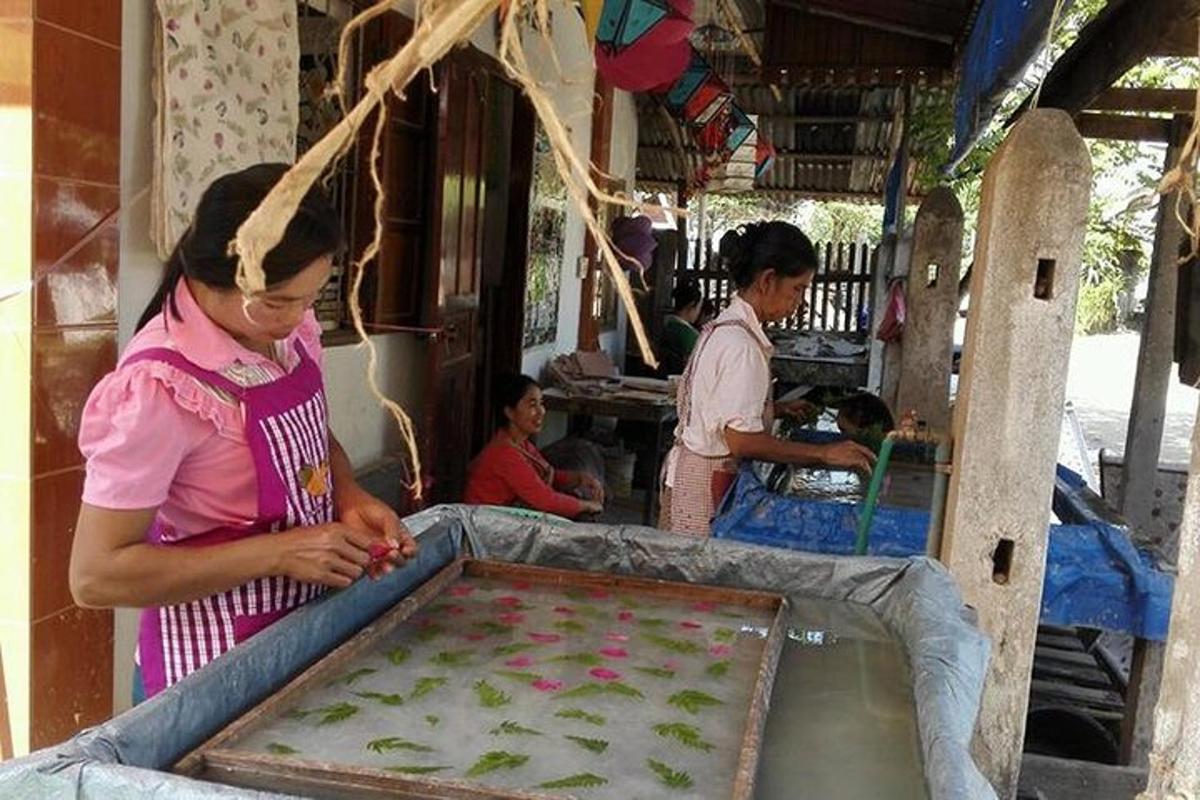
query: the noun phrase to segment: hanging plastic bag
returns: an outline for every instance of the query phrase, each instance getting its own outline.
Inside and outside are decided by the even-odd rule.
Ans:
[[[890,284],[883,317],[876,335],[879,340],[886,342],[894,342],[901,338],[906,318],[906,303],[903,285],[903,281],[897,280]]]

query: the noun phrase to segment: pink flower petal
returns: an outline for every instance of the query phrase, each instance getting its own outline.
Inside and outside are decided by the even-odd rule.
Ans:
[[[607,632],[604,638],[609,641],[620,642],[627,642],[630,637],[626,634],[615,632]]]
[[[506,612],[498,615],[498,620],[502,623],[508,625],[516,625],[521,623],[525,620],[525,615],[519,612]]]
[[[518,597],[509,595],[507,596],[501,596],[494,601],[495,604],[503,607],[514,608],[522,605],[522,600]]]
[[[475,587],[467,584],[457,584],[450,587],[449,592],[450,595],[456,597],[464,597],[468,596],[474,592]]]
[[[543,679],[535,680],[531,685],[537,690],[543,692],[556,692],[563,688],[563,682],[559,680]]]
[[[457,616],[466,613],[466,608],[461,606],[453,605],[446,608],[446,611],[448,614]]]
[[[702,624],[693,620],[684,620],[679,623],[680,627],[685,629],[689,629],[693,630],[703,628]]]
[[[589,670],[589,675],[603,681],[611,681],[619,679],[621,675],[619,672],[602,667],[599,667]]]
[[[726,644],[716,644],[709,648],[709,652],[712,656],[719,657],[727,656],[732,652],[732,648]]]
[[[522,668],[528,667],[534,664],[534,660],[529,655],[523,655],[516,658],[504,662],[505,666],[521,669]]]
[[[532,584],[527,581],[518,581],[511,584],[511,588],[515,591],[528,591],[532,588]]]
[[[705,613],[716,611],[716,603],[709,601],[701,601],[693,604],[691,608],[695,611]]]
[[[601,588],[595,588],[588,591],[588,597],[595,599],[606,599],[611,596],[609,592]]]
[[[475,642],[480,641],[486,638],[488,634],[480,633],[468,633],[463,636],[464,640]]]
[[[606,647],[599,650],[600,654],[608,658],[619,659],[627,658],[628,654],[625,649],[618,647]]]
[[[562,636],[557,634],[547,633],[532,632],[528,634],[528,638],[539,643],[555,643],[562,640]]]
[[[574,609],[566,606],[557,606],[552,610],[556,613],[564,615],[571,615],[575,614]]]
[[[618,613],[617,619],[622,622],[628,622],[634,620],[634,615],[632,611],[624,610]]]

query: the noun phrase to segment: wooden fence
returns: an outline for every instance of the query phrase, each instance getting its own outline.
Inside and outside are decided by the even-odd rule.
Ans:
[[[807,310],[803,318],[798,314],[773,326],[777,329],[793,331],[804,330],[868,335],[871,327],[871,307],[870,296],[873,280],[874,249],[868,244],[837,242],[816,243],[819,265],[806,299]],[[689,270],[679,274],[697,282],[705,298],[714,301],[719,311],[727,305],[735,288],[727,272],[719,269]]]

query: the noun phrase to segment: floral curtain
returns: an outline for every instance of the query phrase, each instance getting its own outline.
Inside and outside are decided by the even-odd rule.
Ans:
[[[160,257],[165,259],[191,222],[196,203],[206,187],[219,176],[261,162],[294,162],[299,100],[299,46],[295,3],[272,0],[156,0],[155,79],[156,117],[152,215],[152,230]]]

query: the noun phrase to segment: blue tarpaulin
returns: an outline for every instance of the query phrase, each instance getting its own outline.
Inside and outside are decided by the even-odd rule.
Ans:
[[[967,154],[991,119],[1006,94],[1016,85],[1044,43],[1055,5],[1054,0],[983,0],[965,47],[956,93],[954,113],[955,144],[950,165],[955,165]],[[1064,10],[1071,5],[1070,0],[1064,0]]]
[[[1051,525],[1040,620],[1048,624],[1083,626],[1128,633],[1160,642],[1166,639],[1174,578],[1156,568],[1150,554],[1136,549],[1123,528],[1105,521],[1098,515],[1080,510],[1070,524]],[[859,504],[806,499],[769,492],[750,466],[744,467],[712,525],[714,537],[817,553],[848,555],[853,552]],[[904,557],[924,554],[929,517],[928,511],[880,506],[875,513],[869,544],[869,555]],[[1064,503],[1080,509],[1084,506],[1071,493],[1086,491],[1085,483],[1061,466],[1056,487],[1056,507]]]

